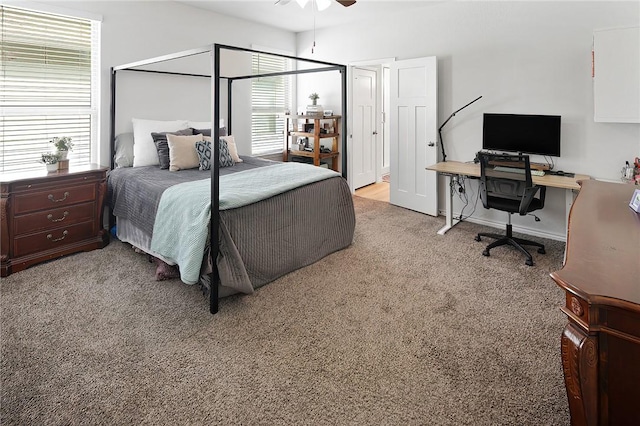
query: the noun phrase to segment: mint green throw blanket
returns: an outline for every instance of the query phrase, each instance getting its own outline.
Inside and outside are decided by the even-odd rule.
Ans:
[[[199,280],[202,261],[208,235],[208,226],[210,218],[211,204],[210,194],[211,178],[174,185],[163,192],[157,211],[151,244],[151,250],[179,266],[181,280],[187,284],[195,284]],[[220,176],[220,193],[219,200],[220,210],[232,209],[255,203],[301,186],[341,175],[331,170],[299,163],[279,163],[273,165]]]

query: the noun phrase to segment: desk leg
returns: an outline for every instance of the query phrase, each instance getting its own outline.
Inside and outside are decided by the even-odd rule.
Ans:
[[[451,175],[445,175],[445,178],[447,194],[445,204],[445,215],[446,221],[445,226],[440,229],[436,234],[443,235],[460,221],[454,220],[453,217],[452,207],[453,201],[453,195],[451,191]]]

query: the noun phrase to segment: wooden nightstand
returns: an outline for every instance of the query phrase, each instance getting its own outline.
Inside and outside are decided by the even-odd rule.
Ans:
[[[9,173],[0,175],[0,213],[1,217],[0,232],[0,276],[4,277],[41,262],[81,251],[86,251],[105,247],[109,241],[109,234],[102,224],[103,204],[106,192],[106,174],[108,169],[97,165],[74,167],[49,174],[45,170],[20,173]]]

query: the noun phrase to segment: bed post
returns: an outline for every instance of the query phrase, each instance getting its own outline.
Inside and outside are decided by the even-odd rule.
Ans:
[[[343,178],[347,179],[347,166],[348,168],[347,154],[348,150],[347,149],[347,104],[347,72],[346,67],[343,66],[340,71],[341,77],[342,107],[342,127],[341,131],[342,141],[342,174]]]
[[[112,66],[110,69],[110,95],[111,97],[110,114],[110,170],[113,170],[115,165],[115,130],[116,100],[116,72]],[[115,217],[113,213],[113,209],[110,202],[108,200],[108,234],[110,234],[115,224]]]
[[[218,141],[220,136],[219,125],[218,125],[220,117],[219,111],[220,103],[219,99],[220,93],[220,48],[218,44],[215,44],[213,58],[214,81],[213,94],[213,112],[212,129],[213,137],[211,145],[212,156],[211,179],[210,249],[210,262],[212,269],[209,277],[210,285],[209,293],[210,295],[210,313],[213,314],[217,313],[219,308],[218,292],[219,272],[217,266],[217,260],[219,249],[219,160],[219,146]]]
[[[232,87],[233,79],[229,78],[227,84],[227,135],[232,135]]]

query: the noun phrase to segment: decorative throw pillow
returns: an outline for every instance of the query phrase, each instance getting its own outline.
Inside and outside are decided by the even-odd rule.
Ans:
[[[133,163],[133,167],[159,165],[159,161],[156,147],[151,136],[151,132],[172,132],[189,127],[186,120],[162,121],[149,120],[133,118],[132,120],[134,137],[133,154],[134,154]]]
[[[211,150],[211,139],[205,136],[204,141],[196,143],[196,149],[199,159],[199,170],[210,170],[211,166],[212,151]],[[219,145],[219,167],[226,167],[233,166],[234,162],[229,152],[227,143],[221,137]]]
[[[189,136],[181,136],[168,133],[167,138],[169,149],[169,155],[170,163],[169,170],[174,171],[199,167],[199,161],[195,146],[196,142],[202,141],[202,136],[201,134]]]
[[[212,130],[209,128],[201,128],[203,129],[192,128],[193,134],[196,134],[200,133],[204,135],[202,136],[212,136]],[[227,131],[226,127],[223,127],[219,128],[219,135],[221,136],[225,136],[227,135]]]
[[[228,136],[220,137],[227,142],[231,156],[232,157],[234,162],[236,163],[243,162],[243,160],[239,157],[237,149],[237,146],[235,142],[234,136],[230,135]]]
[[[230,145],[225,138],[222,137],[218,140],[220,141],[219,154],[219,163],[221,167],[233,166],[236,162],[232,154]],[[202,140],[211,142],[213,138],[204,136]],[[240,162],[244,161],[238,158]]]
[[[173,135],[193,135],[193,132],[191,128],[186,129],[173,132],[161,132],[157,133],[155,132],[151,133],[153,140],[157,150],[160,167],[160,169],[169,169],[170,164],[169,153],[169,148],[167,138],[167,134],[169,133]]]

